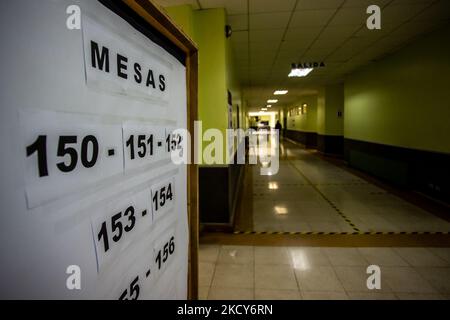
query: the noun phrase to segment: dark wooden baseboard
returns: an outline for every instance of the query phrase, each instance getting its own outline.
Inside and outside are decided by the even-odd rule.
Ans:
[[[447,235],[356,235],[307,235],[265,234],[245,234],[223,233],[207,232],[200,235],[200,243],[207,245],[242,245],[265,246],[294,246],[317,247],[360,247],[446,247],[450,246],[450,237]]]
[[[324,135],[318,134],[317,137],[317,150],[322,153],[332,155],[344,156],[344,136]]]
[[[233,229],[234,219],[240,191],[242,189],[244,170],[245,165],[232,164],[224,167],[199,167],[199,208],[200,222],[206,230],[216,230],[229,231]]]
[[[376,177],[398,186],[418,191],[443,202],[450,203],[450,154],[426,151],[380,144],[350,139],[344,139],[344,157],[350,166],[368,173]]]
[[[285,137],[300,143],[304,145],[308,148],[316,148],[317,146],[317,133],[313,132],[309,132],[292,130],[287,129],[286,131],[285,129]]]

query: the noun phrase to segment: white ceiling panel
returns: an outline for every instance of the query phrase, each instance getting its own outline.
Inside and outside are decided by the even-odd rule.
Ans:
[[[341,6],[344,1],[345,0],[300,0],[298,5],[296,9],[298,11],[302,10],[323,9],[335,9]]]
[[[277,58],[275,61],[275,63],[273,65],[272,71],[276,70],[280,70],[278,71],[288,74],[291,69],[291,64],[293,63],[297,63],[298,61],[298,59],[290,60],[282,60]]]
[[[276,53],[268,52],[252,55],[250,57],[251,62],[250,65],[251,68],[257,67],[258,68],[266,69],[270,72],[270,67],[273,63],[274,60],[276,56]]]
[[[248,50],[248,46],[247,45],[243,46],[233,45],[233,53],[235,60],[249,60]]]
[[[288,96],[281,96],[279,105],[289,105],[307,91],[315,93],[320,85],[342,81],[343,77],[357,68],[388,55],[429,32],[450,22],[450,0],[296,0],[154,0],[165,6],[191,4],[194,9],[199,9],[198,2],[202,9],[222,7],[226,9],[228,23],[233,27],[232,43],[236,72],[244,88],[244,94],[250,105],[263,104],[272,94],[275,89],[284,88],[289,90]],[[317,69],[305,78],[287,78],[292,63],[321,61],[325,61],[326,67]],[[370,30],[366,29],[367,7],[373,4],[379,5],[382,9],[382,30]]]
[[[237,60],[239,61],[235,61],[235,67],[239,69],[240,73],[244,73],[245,74],[249,68],[248,61],[242,60],[243,61]]]
[[[450,1],[448,0],[442,0],[428,8],[421,13],[416,17],[415,16],[414,20],[419,21],[429,20],[440,21],[444,20],[449,22],[450,18]]]
[[[285,29],[269,29],[265,30],[251,30],[250,33],[250,42],[270,42],[277,43],[281,42]]]
[[[361,28],[361,25],[356,24],[352,24],[350,25],[330,26],[326,27],[320,35],[320,36],[319,40],[324,41],[342,41],[346,39],[354,34]]]
[[[421,35],[442,27],[447,23],[441,20],[419,21],[413,20],[403,24],[394,31],[393,30],[392,35],[400,35],[404,34],[409,35]]]
[[[354,8],[366,8],[371,5],[377,5],[381,8],[387,4],[388,3],[392,1],[393,0],[346,0],[344,4],[343,3],[343,8],[353,7]],[[410,0],[405,0],[408,1]]]
[[[268,69],[263,66],[253,66],[253,65],[249,67],[250,74],[253,75],[251,74],[262,73],[268,73],[271,71],[267,70]]]
[[[370,30],[365,27],[362,27],[355,35],[355,37],[371,37],[375,38],[375,39],[388,34],[401,25],[401,23],[393,23],[389,24],[383,23],[381,29],[378,29]]]
[[[334,40],[319,41],[321,40],[316,41],[311,45],[309,49],[311,50],[318,51],[322,50],[323,51],[328,51],[336,48],[342,46],[342,44],[345,42],[341,39],[332,39]]]
[[[293,10],[296,2],[296,0],[275,0],[277,1],[271,0],[249,0],[249,10],[250,14],[257,13],[280,12],[286,11],[289,12]],[[242,1],[245,2],[245,0]]]
[[[301,41],[291,40],[293,41],[288,40],[282,42],[280,48],[280,52],[283,51],[300,51],[305,49],[308,48],[311,42],[309,41]]]
[[[306,41],[310,42],[316,38],[320,33],[322,28],[320,27],[307,27],[303,28],[288,28],[284,39],[287,41]]]
[[[290,91],[288,94],[288,97],[292,95],[292,91],[282,82],[284,82],[286,78],[286,74],[284,73],[282,74],[271,74],[267,79],[269,84],[271,83],[275,83],[279,84],[277,88],[277,86],[272,86],[272,95],[275,90],[278,90],[278,88],[283,89]]]
[[[319,46],[315,44],[309,48],[307,52],[305,53],[308,55],[314,55],[318,58],[323,59],[339,47],[342,44],[337,42],[334,44],[328,44],[325,46]]]
[[[248,11],[247,5],[247,1],[237,0],[199,0],[202,9],[215,8],[225,8],[227,14],[231,15],[242,14],[246,14]]]
[[[431,4],[437,0],[394,0],[393,3],[394,4],[409,4],[424,3]]]
[[[278,49],[278,46],[273,44],[274,43],[266,42],[252,42],[254,43],[250,43],[250,52],[253,54],[261,54],[265,52],[271,52],[276,53]]]
[[[266,61],[270,60],[270,63],[272,63],[275,58],[277,54],[277,50],[262,50],[258,51],[253,51],[250,54],[250,59],[252,64],[257,62],[258,61]]]
[[[349,46],[357,48],[364,48],[368,47],[372,45],[378,41],[378,39],[373,37],[352,37],[347,41],[345,42],[343,46],[347,47]]]
[[[354,25],[365,25],[368,16],[366,12],[366,8],[362,7],[351,7],[349,8],[341,8],[336,14],[330,22],[329,26]]]
[[[370,61],[374,58],[374,54],[364,54],[364,53],[356,56],[352,59],[347,62],[347,63],[340,65],[336,67],[335,71],[342,71],[342,69],[341,67],[343,66],[348,69],[348,65],[354,65],[358,66],[366,64],[372,62]]]
[[[241,30],[248,30],[249,25],[248,24],[248,16],[246,15],[228,15],[227,20],[227,22],[231,27],[233,31],[233,32]]]
[[[364,47],[350,46],[344,46],[336,50],[331,56],[330,54],[329,60],[333,62],[338,61],[347,61],[351,59],[354,56],[358,54],[364,50]]]
[[[248,53],[248,43],[244,42],[246,43],[233,43],[232,46],[234,51],[237,52],[243,52]]]
[[[287,65],[291,65],[289,64],[298,62],[299,58],[304,54],[307,48],[305,48],[301,50],[297,50],[291,51],[292,50],[286,51],[279,51],[277,57],[277,61],[279,61]],[[286,63],[286,61],[291,61],[289,62],[291,63]]]
[[[382,10],[381,17],[381,28],[383,28],[383,23],[391,24],[398,23],[402,23],[406,21],[411,19],[422,11],[427,7],[427,3],[416,3],[418,4],[390,5],[386,7],[386,8]]]
[[[243,43],[247,44],[248,42],[248,38],[249,34],[248,31],[233,31],[231,38],[231,41],[234,43]]]
[[[279,66],[275,64],[272,69],[271,76],[276,77],[286,78],[290,71],[290,66],[287,67],[283,65],[281,66]]]
[[[325,61],[325,67],[323,67],[320,69],[327,71],[335,70],[342,65],[342,63],[334,62],[329,62]]]
[[[372,50],[380,50],[380,52],[389,50],[400,45],[406,44],[410,39],[414,37],[414,35],[408,35],[404,34],[402,35],[390,36],[383,38],[378,41]]]
[[[293,14],[290,26],[295,28],[296,27],[310,27],[325,26],[326,24],[336,11],[335,9],[325,9],[321,10],[311,10],[297,11]]]
[[[335,57],[331,56],[324,60],[325,64],[334,63],[338,64],[342,64],[348,61],[349,59],[346,57],[343,58],[338,56]]]
[[[369,63],[378,60],[384,56],[385,56],[390,53],[393,49],[398,47],[398,43],[397,45],[392,45],[388,48],[384,47],[384,48],[380,47],[372,48],[365,50],[359,54],[353,57],[353,58],[348,62],[356,65],[360,65]]]
[[[268,13],[254,14],[250,15],[250,29],[265,29],[282,28],[286,28],[291,14],[290,12],[279,12],[275,13]]]
[[[248,68],[249,66],[249,61],[247,60],[239,59],[236,57],[234,57],[234,61],[233,68],[235,69],[235,73],[239,74],[240,73],[245,71],[244,69]]]
[[[302,63],[316,62],[320,62],[325,60],[325,59],[333,50],[334,49],[329,49],[327,50],[310,50],[306,51],[298,61]]]
[[[249,58],[248,54],[239,54],[239,52],[234,52],[236,53],[234,57],[234,59],[235,63],[242,64],[248,64],[249,62]]]

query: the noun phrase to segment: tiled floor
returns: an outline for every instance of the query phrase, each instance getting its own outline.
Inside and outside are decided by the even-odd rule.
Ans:
[[[252,199],[253,231],[304,232],[316,231],[321,232],[436,232],[450,232],[450,223],[418,207],[413,205],[362,179],[314,155],[297,145],[287,141],[281,141],[281,157],[288,155],[290,160],[280,160],[279,172],[270,176],[260,175],[260,166],[252,166]],[[351,224],[341,216],[340,212],[351,221]]]
[[[450,248],[362,247],[302,247],[201,245],[200,249],[199,296],[203,299],[450,299]],[[278,173],[268,176],[260,175],[260,167],[254,165],[249,179],[246,184],[244,213],[251,212],[252,217],[244,223],[254,231],[299,232],[369,232],[450,231],[450,223],[391,194],[386,191],[314,155],[295,144],[286,141],[281,143],[280,150],[282,154]],[[369,275],[366,268],[371,265],[379,266],[381,274],[381,289],[368,290],[367,283]]]
[[[231,246],[201,245],[199,253],[199,295],[201,299],[341,299],[450,299],[450,248],[345,248],[289,247]],[[366,283],[369,276],[365,271],[369,265],[379,265],[381,272],[381,289],[368,290]]]

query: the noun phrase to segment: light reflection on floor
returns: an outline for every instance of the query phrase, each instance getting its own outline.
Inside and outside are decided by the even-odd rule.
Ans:
[[[199,295],[200,299],[284,299],[288,300],[307,299],[450,299],[450,248],[345,248],[289,247],[233,246],[201,245],[199,254],[200,264]],[[366,267],[373,264],[379,265],[381,269],[381,290],[369,290],[366,284],[367,278]]]
[[[450,299],[450,248],[361,247],[355,242],[354,247],[305,247],[206,245],[201,245],[199,255],[199,299],[340,299]],[[251,194],[246,201],[251,201],[251,210],[254,231],[297,231],[354,232],[353,228],[335,209],[342,211],[360,231],[450,231],[449,223],[318,157],[292,143],[282,142],[279,150],[282,157],[278,174],[268,176],[259,175],[259,165],[252,168]],[[371,290],[367,288],[367,269],[368,265],[378,265],[381,271],[381,290]],[[269,146],[264,152],[274,152]]]
[[[354,232],[355,228],[351,224],[355,225],[357,229],[363,232],[430,232],[437,231],[446,232],[450,231],[450,223],[402,199],[312,154],[299,146],[289,142],[281,142],[280,149],[281,156],[288,154],[291,160],[280,160],[279,171],[273,175],[260,175],[260,165],[253,166],[252,170],[253,182],[252,208],[253,222],[253,231],[306,232],[314,231],[321,232]],[[339,212],[343,213],[351,222],[346,221]],[[259,153],[269,152],[266,150]]]

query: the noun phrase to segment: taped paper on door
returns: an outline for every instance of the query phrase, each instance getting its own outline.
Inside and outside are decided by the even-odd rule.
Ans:
[[[159,104],[168,102],[170,94],[171,84],[171,76],[172,66],[151,53],[151,48],[144,43],[136,44],[124,36],[119,35],[107,27],[100,24],[87,17],[83,18],[83,28],[85,63],[85,67],[88,85],[107,91],[124,95],[153,100]]]

